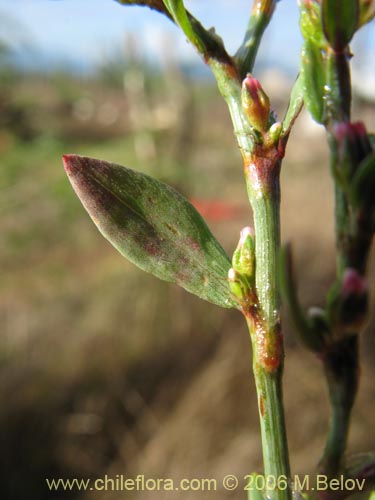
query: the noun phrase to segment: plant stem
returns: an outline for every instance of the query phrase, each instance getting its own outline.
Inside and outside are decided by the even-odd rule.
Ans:
[[[265,158],[256,158],[254,163],[249,163],[245,168],[245,175],[249,198],[253,211],[256,240],[256,282],[258,298],[269,327],[273,328],[274,324],[279,322],[280,297],[278,291],[278,281],[277,270],[278,254],[280,246],[280,215],[279,211],[280,203],[279,172],[281,163],[277,160]]]
[[[281,158],[276,146],[267,147],[259,143],[243,111],[241,101],[241,79],[234,66],[211,60],[209,63],[217,81],[219,89],[227,104],[232,118],[235,133],[245,165],[245,176],[250,204],[253,209],[255,232],[256,276],[256,303],[251,303],[243,310],[250,332],[253,350],[253,368],[257,391],[265,476],[269,483],[265,493],[270,500],[291,500],[291,491],[289,482],[290,470],[282,395],[283,352],[280,319],[280,301],[278,289],[277,266],[280,243],[280,195],[279,178]],[[280,481],[284,482],[278,487]]]
[[[263,450],[264,474],[267,481],[266,491],[264,493],[266,498],[281,500],[290,498],[291,494],[289,482],[290,473],[284,414],[282,402],[281,371],[270,373],[260,367],[254,355],[253,364],[253,368],[255,377],[258,399],[258,404]],[[285,479],[284,486],[280,481]],[[276,488],[273,483],[276,481]]]
[[[270,21],[277,2],[274,0],[255,0],[253,3],[252,10],[245,36],[243,42],[236,55],[237,62],[242,78],[246,77],[246,73],[251,72],[253,68],[260,43],[264,32]]]
[[[280,302],[277,278],[277,265],[280,242],[279,209],[280,200],[279,181],[280,160],[275,163],[266,158],[257,158],[257,164],[249,164],[245,169],[249,197],[253,210],[256,241],[256,287],[259,304],[258,312],[251,311],[247,318],[253,349],[253,369],[256,383],[263,450],[264,471],[265,477],[278,480],[290,478],[289,459],[284,414],[282,388],[283,354],[280,319]],[[274,490],[271,484],[266,493],[268,498],[281,500],[290,498],[291,493],[290,488]]]
[[[341,342],[336,342],[323,358],[324,367],[329,391],[329,397],[331,409],[331,414],[329,431],[322,459],[320,463],[321,471],[329,477],[333,477],[337,475],[342,467],[342,461],[346,446],[350,422],[351,411],[354,403],[358,385],[358,335],[354,335],[343,339]]]
[[[322,358],[328,389],[331,413],[327,438],[322,458],[319,465],[322,473],[330,477],[336,477],[342,469],[350,423],[351,411],[354,404],[358,386],[358,332],[353,331],[351,336],[341,331],[342,327],[341,317],[337,317],[331,326],[336,338],[327,346]],[[332,128],[340,122],[350,123],[351,97],[350,70],[345,51],[335,52],[334,48],[329,48],[327,58],[326,78],[331,94],[326,104],[326,112],[327,120],[325,125],[329,143],[331,170],[335,185],[335,231],[337,256],[336,261],[336,273],[338,286],[340,286],[344,270],[349,267],[357,267],[358,262],[354,263],[351,249],[353,240],[353,230],[351,210],[348,197],[336,176],[336,172],[346,167],[339,164],[346,159],[339,158],[337,142],[332,133]],[[363,272],[362,267],[366,259],[360,265]]]
[[[331,413],[327,438],[323,454],[319,464],[320,470],[329,477],[336,477],[342,468],[350,424],[351,413],[355,400],[359,381],[358,336],[355,330],[351,336],[345,336],[339,331],[342,338],[331,343],[323,354],[322,359],[327,383]],[[351,235],[352,227],[350,210],[346,194],[335,179],[335,221],[336,243],[336,272],[337,280],[339,284],[346,267],[358,267],[363,273],[366,259],[362,254],[360,259],[354,257],[357,252],[351,252],[353,240]],[[331,172],[334,180],[338,165],[337,145],[328,132],[331,158]]]
[[[372,237],[371,223],[367,219],[368,209],[364,206],[359,209],[353,204],[350,193],[350,170],[352,175],[359,167],[361,162],[371,151],[365,130],[357,130],[350,122],[350,106],[351,94],[349,64],[343,54],[332,52],[330,56],[327,71],[328,81],[332,83],[333,98],[328,107],[328,120],[326,125],[331,157],[331,171],[335,186],[335,218],[337,258],[336,263],[336,282],[328,304],[333,312],[331,323],[333,338],[322,357],[328,386],[331,411],[329,432],[320,466],[323,473],[330,477],[336,477],[342,470],[349,428],[351,412],[358,388],[359,369],[358,352],[358,335],[366,317],[368,302],[367,295],[347,308],[340,294],[345,269],[355,269],[359,276],[364,276]],[[341,138],[336,129],[341,126],[345,134],[353,130],[355,140],[350,142],[344,134]]]

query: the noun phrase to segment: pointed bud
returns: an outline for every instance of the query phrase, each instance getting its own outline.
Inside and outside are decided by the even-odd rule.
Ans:
[[[347,331],[351,332],[353,328],[357,329],[362,326],[362,324],[366,316],[368,303],[368,286],[365,278],[359,274],[357,270],[352,268],[347,268],[344,272],[342,279],[340,294],[341,295],[340,314],[341,322]]]
[[[350,296],[355,296],[359,297],[367,293],[368,289],[367,283],[365,278],[359,274],[357,270],[353,268],[347,268],[344,272],[342,281],[341,292],[344,299]]]
[[[256,130],[263,132],[267,130],[267,125],[269,120],[270,108],[270,102],[268,97],[262,88],[258,80],[249,73],[244,80],[242,86],[242,106],[244,111],[251,126]]]
[[[371,145],[366,130],[365,125],[360,121],[356,122],[341,122],[336,125],[333,130],[338,143],[340,152],[343,152],[347,148],[355,152],[359,162],[369,154],[371,150]]]
[[[228,280],[232,293],[243,302],[247,302],[252,294],[255,287],[255,251],[254,230],[250,227],[246,227],[241,230],[239,242],[236,249],[233,254],[232,261],[232,267],[228,273]]]
[[[275,122],[269,129],[267,133],[266,140],[266,144],[273,145],[277,144],[282,130],[282,124],[279,122]]]
[[[239,243],[233,255],[232,261],[232,265],[235,271],[247,277],[250,282],[254,282],[255,268],[255,249],[254,230],[250,227],[247,226],[241,230]]]
[[[370,154],[372,149],[364,124],[361,121],[352,123],[348,122],[341,122],[335,125],[333,129],[333,134],[336,140],[338,149],[338,165],[341,171],[336,173],[341,177],[345,177],[347,181],[351,181],[353,175],[362,161]]]

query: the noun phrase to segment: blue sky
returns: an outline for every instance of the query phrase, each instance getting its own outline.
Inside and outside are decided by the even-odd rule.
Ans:
[[[167,43],[171,50],[172,56],[181,61],[187,62],[198,61],[198,57],[185,41],[183,36],[170,21],[160,14],[143,7],[125,7],[112,0],[0,0],[0,17],[3,21],[0,27],[0,37],[4,38],[21,52],[38,54],[43,53],[49,61],[74,60],[75,64],[84,68],[98,62],[123,46],[126,34],[133,33],[148,57],[157,60],[161,58],[162,48]],[[296,0],[283,0],[278,3],[274,18],[265,36],[259,56],[261,60],[273,63],[277,60],[293,74],[297,72],[301,40],[298,28],[298,9]],[[248,0],[186,0],[185,4],[202,22],[206,27],[214,26],[225,41],[228,51],[234,52],[242,39],[252,2]],[[373,25],[372,30],[368,28],[358,35],[357,43],[366,48],[364,63],[367,67],[374,62],[375,42]]]

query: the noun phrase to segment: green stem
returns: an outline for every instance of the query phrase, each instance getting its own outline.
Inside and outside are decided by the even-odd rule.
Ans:
[[[253,209],[256,244],[256,286],[259,305],[259,310],[254,318],[254,312],[248,316],[248,322],[253,348],[253,369],[256,383],[263,450],[264,472],[266,478],[289,479],[290,475],[290,469],[283,404],[282,386],[283,358],[280,318],[280,302],[277,277],[278,254],[280,246],[279,206],[280,202],[279,179],[280,162],[271,165],[270,160],[263,158],[260,165],[249,165],[245,171],[249,197]],[[267,497],[273,499],[289,499],[291,494],[290,488],[275,490],[270,483],[270,488],[266,493]],[[258,179],[257,173],[261,175],[267,170],[270,174]]]
[[[354,404],[358,386],[358,332],[353,332],[353,336],[345,336],[341,331],[341,318],[339,314],[332,326],[337,329],[338,340],[333,341],[331,345],[328,345],[322,357],[327,383],[331,413],[327,438],[322,458],[320,462],[320,471],[330,477],[338,476],[343,467],[343,459],[346,448],[352,408]],[[366,258],[358,262],[353,257],[356,253],[351,251],[352,245],[352,223],[350,207],[348,203],[347,196],[335,177],[335,173],[341,168],[338,162],[337,145],[328,131],[331,159],[331,172],[335,182],[335,220],[336,242],[336,274],[339,287],[345,268],[355,267],[359,264],[360,269],[363,273]]]
[[[373,234],[371,219],[371,208],[364,206],[360,211],[354,206],[348,194],[351,188],[350,183],[352,179],[347,181],[345,188],[341,185],[337,179],[337,173],[345,169],[344,161],[350,161],[352,158],[339,158],[337,141],[327,129],[331,160],[331,173],[335,183],[335,220],[337,257],[336,262],[336,274],[339,279],[346,268],[354,268],[364,276]],[[351,165],[354,171],[360,167],[361,159],[357,164]],[[352,154],[355,159],[356,150],[354,150]],[[371,187],[371,179],[369,179],[369,184]],[[371,155],[371,150],[369,150],[369,155]]]
[[[270,21],[277,2],[274,0],[255,0],[253,6],[246,33],[242,44],[235,56],[240,70],[241,77],[244,78],[248,72],[251,72],[253,68],[260,43],[264,32]]]
[[[334,477],[338,475],[343,466],[342,462],[346,447],[348,434],[350,423],[351,411],[354,403],[358,385],[358,336],[354,335],[344,339],[340,342],[335,343],[329,351],[324,355],[323,362],[328,385],[331,410],[330,424],[326,444],[320,465],[321,471],[329,477]]]
[[[336,182],[335,189],[335,221],[336,243],[336,249],[337,253],[336,258],[336,273],[338,280],[342,275],[346,267],[350,267],[350,263],[348,261],[348,251],[349,243],[348,243],[350,227],[350,216],[348,206],[347,199],[341,187],[339,187]]]
[[[279,176],[281,161],[276,145],[268,150],[260,144],[242,109],[241,98],[241,80],[236,67],[210,59],[209,63],[217,81],[219,89],[227,104],[232,118],[235,134],[245,163],[245,175],[250,202],[253,210],[254,218],[256,249],[256,285],[257,303],[244,312],[249,327],[253,349],[253,368],[257,390],[264,466],[264,474],[269,481],[266,496],[271,500],[291,500],[290,471],[282,393],[283,352],[280,325],[280,299],[278,289],[277,266],[280,243],[280,199]],[[284,483],[278,487],[280,480]]]
[[[265,493],[265,497],[271,499],[286,500],[290,498],[290,473],[284,414],[282,402],[281,372],[269,373],[263,369],[257,368],[256,363],[254,369],[258,398],[258,403],[263,398],[262,406],[259,407],[259,412],[263,450],[264,474],[268,482],[268,487]],[[274,479],[281,489],[277,490],[272,483]],[[284,480],[285,488],[282,485],[281,480]]]
[[[217,82],[218,88],[228,107],[231,117],[235,134],[241,153],[244,158],[250,156],[251,152],[254,148],[254,144],[252,136],[252,129],[243,113],[241,99],[241,87],[242,81],[233,60],[231,65],[219,62],[215,59],[212,59],[208,62],[215,77]]]
[[[274,163],[273,159],[259,158],[257,162],[247,166],[245,172],[249,197],[253,211],[256,240],[256,282],[258,298],[270,329],[279,321],[280,299],[278,289],[278,277],[277,273],[278,261],[278,255],[280,247],[280,199],[279,176],[280,162]]]
[[[336,477],[343,468],[343,463],[350,423],[351,412],[356,396],[358,385],[358,336],[356,331],[350,336],[341,331],[344,323],[340,314],[332,320],[331,327],[337,337],[328,345],[322,357],[328,388],[331,411],[329,430],[323,455],[320,464],[321,471],[329,477]],[[336,261],[336,296],[339,292],[339,288],[345,268],[350,267],[357,267],[353,259],[352,245],[353,241],[352,207],[344,188],[337,176],[337,172],[345,170],[345,158],[339,158],[338,144],[332,133],[333,127],[341,122],[349,123],[350,119],[351,95],[350,72],[346,51],[337,52],[329,47],[327,58],[326,80],[331,91],[326,103],[326,129],[330,148],[331,164],[331,171],[335,184],[335,223],[337,256]]]

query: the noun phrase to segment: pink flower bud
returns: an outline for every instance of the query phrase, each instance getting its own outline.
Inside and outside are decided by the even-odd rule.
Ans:
[[[352,123],[348,122],[343,122],[336,124],[333,128],[333,134],[337,142],[338,153],[339,157],[339,164],[347,168],[347,174],[350,179],[360,164],[371,152],[371,145],[364,125],[361,121]]]
[[[255,129],[262,132],[266,131],[270,112],[270,102],[268,97],[262,88],[258,80],[249,73],[245,79],[244,79],[242,87],[242,106],[245,113],[251,126]]]
[[[344,297],[355,296],[360,296],[365,295],[368,289],[367,283],[364,277],[359,274],[358,271],[352,268],[347,268],[344,272],[342,281],[341,292]]]
[[[337,124],[334,128],[334,134],[339,143],[346,139],[354,142],[356,140],[362,140],[367,137],[366,129],[362,121],[356,122],[341,122]]]
[[[254,237],[255,233],[253,228],[249,226],[245,226],[240,232],[240,236],[239,245],[242,247],[244,244],[248,236]]]

